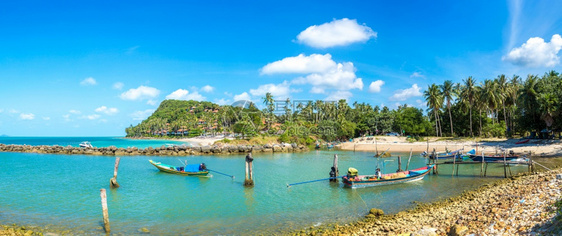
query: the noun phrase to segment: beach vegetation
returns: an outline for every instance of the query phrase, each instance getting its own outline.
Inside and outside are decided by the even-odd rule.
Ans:
[[[529,75],[524,79],[516,75],[510,77],[502,74],[492,79],[478,80],[470,76],[458,83],[447,80],[440,84],[432,84],[422,93],[428,110],[424,110],[405,104],[394,109],[356,102],[350,103],[343,99],[336,101],[292,101],[288,99],[278,100],[268,92],[262,99],[264,109],[260,110],[256,105],[248,101],[231,105],[220,105],[209,102],[170,100],[164,100],[153,114],[138,124],[129,126],[126,130],[128,137],[182,138],[187,137],[223,135],[243,140],[248,140],[258,136],[265,137],[272,137],[276,142],[297,143],[309,145],[320,140],[327,142],[348,140],[355,137],[395,133],[413,138],[430,136],[445,137],[460,137],[479,138],[525,136],[547,138],[562,131],[562,77],[556,71],[550,71],[542,76]]]

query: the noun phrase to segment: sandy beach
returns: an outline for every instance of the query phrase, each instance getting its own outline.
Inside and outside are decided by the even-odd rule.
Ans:
[[[388,148],[388,152],[398,152],[405,153],[411,150],[418,153],[428,150],[430,152],[434,149],[438,152],[443,152],[446,150],[452,151],[462,149],[466,152],[472,149],[477,149],[478,154],[482,152],[490,154],[500,152],[502,148],[509,151],[512,151],[518,154],[526,154],[530,151],[537,156],[545,157],[562,156],[562,140],[530,140],[526,143],[520,144],[515,144],[522,139],[488,139],[477,141],[439,141],[438,138],[430,138],[428,142],[408,142],[405,137],[383,136],[376,136],[376,140],[372,137],[364,137],[356,138],[351,142],[347,142],[336,145],[336,148],[352,151],[385,152]]]

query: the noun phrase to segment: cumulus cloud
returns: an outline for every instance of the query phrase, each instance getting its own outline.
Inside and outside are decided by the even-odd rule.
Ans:
[[[385,84],[385,82],[381,80],[379,80],[372,82],[369,86],[369,92],[372,93],[377,93],[381,91],[381,87]]]
[[[502,60],[507,61],[519,66],[532,67],[553,67],[560,63],[560,58],[557,53],[562,49],[562,37],[558,34],[552,35],[551,42],[545,42],[543,38],[538,37],[534,37],[529,39],[520,47],[514,48],[506,55],[502,57]]]
[[[214,102],[215,103],[219,105],[228,105],[232,103],[229,99],[225,99],[223,98],[221,99],[215,99]]]
[[[157,104],[157,102],[158,101],[154,100],[151,99],[147,101],[148,106],[149,105],[152,105],[153,106]]]
[[[92,77],[88,77],[90,78],[87,78],[81,81],[80,84],[84,86],[92,85],[96,85],[97,84],[96,80]]]
[[[25,120],[31,120],[35,119],[35,115],[31,113],[21,113],[20,115],[20,119]]]
[[[331,54],[327,54],[323,55],[319,54],[313,54],[309,56],[305,56],[304,54],[300,54],[295,57],[288,57],[281,60],[270,63],[265,66],[261,69],[261,74],[292,73],[298,73],[302,74],[315,73],[323,73],[335,67],[336,67],[336,62],[333,61]]]
[[[112,87],[114,88],[112,89],[121,90],[124,86],[125,85],[121,82],[117,82],[115,83],[114,83]]]
[[[146,109],[148,110],[140,111],[136,111],[129,115],[134,119],[132,120],[144,120],[150,116],[155,110],[153,109]]]
[[[319,25],[314,25],[309,27],[300,33],[297,37],[298,42],[317,48],[327,48],[337,46],[343,46],[358,42],[365,42],[372,38],[377,38],[377,32],[375,32],[369,27],[364,24],[361,25],[357,23],[357,20],[353,19],[344,18],[340,20],[333,19],[333,21]]]
[[[201,90],[208,93],[213,92],[215,88],[209,85],[206,85],[202,87]]]
[[[185,100],[191,100],[200,101],[205,100],[205,97],[204,97],[196,91],[190,93],[188,90],[183,89],[179,89],[166,96],[166,99]]]
[[[269,84],[261,85],[256,89],[250,89],[250,94],[254,96],[265,96],[266,93],[271,93],[272,96],[276,98],[285,98],[289,97],[290,93],[292,90],[290,88],[290,84],[286,81],[282,82],[284,83],[278,84]]]
[[[120,95],[120,98],[124,100],[138,100],[151,99],[157,97],[160,93],[161,92],[157,89],[152,87],[142,86],[137,87],[139,88],[134,89],[130,89]]]
[[[352,98],[352,93],[348,91],[337,91],[335,92],[330,94],[325,100],[330,101],[339,101],[340,99],[344,99],[348,100],[351,96]]]
[[[104,113],[108,115],[112,115],[118,113],[118,109],[116,108],[109,108],[105,106],[101,106],[101,107],[95,109],[95,111],[100,113]]]
[[[234,101],[245,100],[251,100],[250,95],[246,92],[241,93],[243,94],[235,95],[234,97]]]
[[[411,97],[422,96],[421,89],[417,84],[413,84],[411,88],[406,89],[402,90],[397,90],[394,95],[389,98],[390,101],[404,101]]]
[[[338,63],[336,67],[324,73],[317,73],[311,74],[305,77],[301,77],[294,80],[293,83],[298,84],[310,84],[313,86],[312,91],[319,93],[323,93],[324,90],[329,89],[337,89],[342,91],[345,90],[358,89],[363,90],[363,83],[361,78],[357,78],[355,72],[355,68],[351,62],[346,62],[344,63]]]

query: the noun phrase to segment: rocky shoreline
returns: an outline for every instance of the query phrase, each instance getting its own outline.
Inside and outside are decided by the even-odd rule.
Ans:
[[[193,147],[184,145],[168,147],[164,146],[153,148],[152,147],[141,149],[135,147],[123,148],[118,148],[114,146],[98,148],[86,148],[67,146],[65,147],[57,145],[52,146],[44,145],[37,146],[25,145],[10,145],[0,144],[0,152],[18,152],[35,153],[60,154],[95,155],[120,156],[151,155],[176,156],[199,155],[220,155],[254,153],[277,153],[300,152],[309,151],[307,146],[294,144],[275,144],[253,145],[223,145],[201,146]]]
[[[491,183],[472,191],[466,191],[462,195],[445,200],[429,204],[418,204],[416,208],[391,215],[384,215],[379,209],[372,209],[363,221],[345,225],[327,228],[311,229],[307,231],[302,231],[295,234],[316,235],[562,235],[562,224],[559,219],[554,204],[562,199],[562,168],[547,172],[521,175]]]

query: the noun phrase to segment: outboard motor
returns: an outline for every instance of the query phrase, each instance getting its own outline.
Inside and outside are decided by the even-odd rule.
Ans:
[[[206,166],[205,163],[201,163],[199,167],[199,170],[206,170]]]

